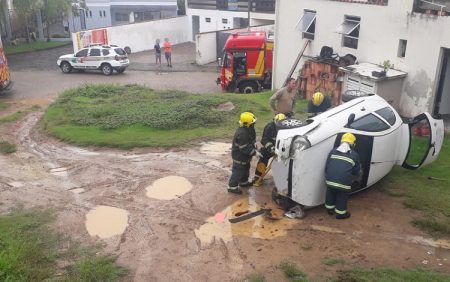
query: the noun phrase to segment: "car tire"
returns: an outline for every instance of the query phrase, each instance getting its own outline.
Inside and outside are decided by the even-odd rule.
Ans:
[[[107,76],[112,74],[113,70],[112,66],[109,64],[102,64],[101,69],[102,73]]]
[[[277,124],[277,128],[280,129],[288,129],[301,127],[306,125],[309,124],[307,121],[304,121],[292,118],[289,118],[278,122]]]
[[[258,92],[258,86],[256,82],[248,81],[247,81],[239,84],[239,92],[245,94],[250,94]]]
[[[127,46],[124,48],[124,50],[127,54],[131,54],[131,48]]]
[[[70,63],[66,62],[62,62],[60,65],[60,67],[63,73],[70,73],[72,70],[72,65],[71,67]]]
[[[122,74],[125,70],[125,68],[118,68],[120,69],[116,69],[116,70],[118,74]]]

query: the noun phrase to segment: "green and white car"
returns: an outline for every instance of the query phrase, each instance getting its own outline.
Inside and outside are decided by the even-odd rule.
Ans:
[[[57,60],[57,64],[61,69],[63,73],[69,73],[73,70],[101,70],[104,75],[111,75],[115,69],[117,73],[123,73],[129,65],[129,60],[126,52],[121,48],[116,45],[90,45],[90,46],[82,49],[74,54],[63,55]]]

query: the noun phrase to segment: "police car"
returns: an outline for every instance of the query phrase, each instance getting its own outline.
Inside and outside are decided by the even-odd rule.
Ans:
[[[116,45],[106,45],[94,44],[80,50],[76,53],[61,56],[57,61],[57,65],[59,66],[63,73],[69,73],[73,70],[100,70],[105,75],[111,75],[114,69],[118,73],[123,73],[129,65],[129,60],[126,52],[121,48]]]
[[[352,186],[352,193],[360,191],[373,185],[389,173],[396,164],[414,170],[435,160],[438,156],[444,140],[444,127],[443,120],[434,118],[428,113],[423,113],[411,119],[403,120],[393,107],[379,95],[362,93],[353,97],[346,97],[346,102],[314,117],[304,121],[292,119],[283,120],[279,126],[275,147],[277,158],[272,165],[275,188],[272,195],[277,203],[287,209],[295,205],[306,207],[321,205],[325,202],[326,187],[325,182],[325,166],[328,155],[332,148],[339,145],[342,136],[346,131],[356,135],[356,145],[354,149],[360,156],[362,171],[360,182]]]

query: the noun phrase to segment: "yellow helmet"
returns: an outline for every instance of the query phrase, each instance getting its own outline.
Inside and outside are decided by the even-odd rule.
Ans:
[[[240,126],[245,126],[250,127],[250,125],[254,124],[256,121],[257,120],[253,113],[249,112],[245,112],[241,113],[239,122]]]
[[[317,92],[313,94],[312,98],[312,102],[315,106],[319,106],[323,101],[325,97],[324,96],[321,92]]]
[[[341,143],[346,142],[350,144],[352,146],[356,145],[355,144],[356,138],[352,133],[348,133],[348,132],[344,134],[341,139]]]
[[[276,115],[275,115],[274,119],[275,123],[276,123],[285,119],[286,119],[286,118],[285,114],[281,113],[280,113]]]

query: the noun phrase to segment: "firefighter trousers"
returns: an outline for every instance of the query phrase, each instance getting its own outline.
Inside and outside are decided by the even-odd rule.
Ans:
[[[236,188],[241,184],[247,183],[248,182],[250,167],[250,162],[246,163],[239,163],[233,162],[232,171],[232,172],[231,176],[229,180],[229,184],[228,184],[230,188]]]
[[[325,205],[328,211],[329,210],[333,210],[338,214],[345,214],[347,211],[347,204],[350,191],[351,190],[342,189],[334,188],[336,187],[327,186]]]
[[[261,151],[261,154],[264,155],[260,158],[259,158],[255,171],[255,180],[256,180],[266,171],[268,162],[269,162],[270,158],[274,156],[274,154],[270,153],[267,149],[263,148]]]

